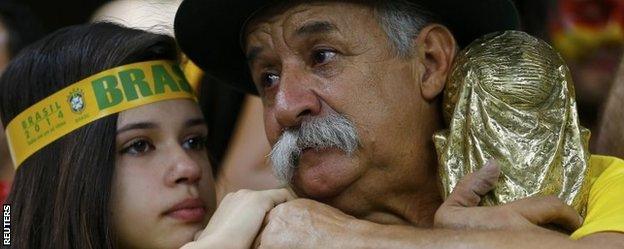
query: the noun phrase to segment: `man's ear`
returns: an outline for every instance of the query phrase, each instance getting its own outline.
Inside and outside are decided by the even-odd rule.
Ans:
[[[457,44],[451,32],[444,26],[437,24],[432,24],[423,28],[414,41],[414,49],[417,59],[421,62],[425,69],[419,77],[421,83],[420,87],[423,98],[428,101],[434,100],[444,89],[447,78],[450,74],[451,66],[457,52]]]

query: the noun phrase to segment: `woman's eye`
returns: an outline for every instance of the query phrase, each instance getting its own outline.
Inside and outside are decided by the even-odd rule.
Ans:
[[[263,73],[262,76],[261,80],[262,82],[262,86],[265,88],[269,88],[271,87],[279,81],[280,76],[274,73]]]
[[[335,51],[327,50],[319,50],[314,52],[312,58],[315,65],[324,64],[330,61],[336,56],[336,52]]]
[[[120,152],[124,154],[135,155],[139,155],[148,152],[154,148],[148,141],[144,140],[137,140],[126,147]]]
[[[201,150],[205,149],[207,142],[207,138],[202,136],[197,136],[199,137],[193,137],[186,140],[184,142],[182,146],[184,147],[182,148],[193,150]]]

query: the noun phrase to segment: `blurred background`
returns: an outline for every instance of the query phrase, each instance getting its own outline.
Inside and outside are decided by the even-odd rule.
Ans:
[[[570,67],[575,85],[581,123],[592,130],[591,151],[595,153],[603,153],[622,156],[624,152],[624,145],[604,144],[598,143],[601,137],[624,141],[624,128],[601,129],[601,123],[624,124],[621,110],[624,93],[615,98],[614,88],[624,92],[624,87],[613,87],[624,84],[624,76],[615,77],[621,62],[624,42],[624,0],[514,0],[523,19],[522,30],[551,43],[562,55]],[[266,157],[270,149],[265,137],[261,112],[262,105],[258,98],[237,93],[228,87],[216,83],[191,64],[188,77],[200,84],[200,101],[209,125],[210,135],[209,147],[213,158],[213,167],[217,180],[219,196],[241,188],[256,189],[274,188],[280,185],[272,175]],[[123,25],[171,35],[174,14],[181,0],[62,0],[52,1],[30,0],[0,0],[0,72],[20,49],[44,35],[63,27],[93,21],[119,22]],[[13,169],[2,132],[0,136],[0,202],[8,192],[13,173]],[[608,98],[614,107],[602,110]]]

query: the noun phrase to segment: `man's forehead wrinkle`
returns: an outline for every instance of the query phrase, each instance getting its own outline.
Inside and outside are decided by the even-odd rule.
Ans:
[[[266,23],[255,23],[255,24],[248,26],[245,35],[244,45],[246,50],[249,49],[250,44],[254,43],[261,43],[262,38],[260,38],[264,36],[266,37],[270,37],[271,29],[271,27]]]
[[[352,22],[361,22],[360,18],[374,15],[374,10],[367,7],[348,5],[333,5],[314,3],[312,4],[302,4],[279,12],[275,12],[274,15],[261,17],[252,21],[248,28],[250,32],[246,38],[248,55],[258,54],[259,56],[266,51],[273,51],[285,56],[286,54],[295,55],[302,51],[297,47],[311,38],[327,35],[345,42],[343,45],[349,47],[349,54],[353,55],[365,53],[373,49],[367,41],[359,34],[366,31],[359,28],[353,29]],[[260,47],[262,52],[260,54],[256,53],[250,53],[254,47]],[[253,52],[259,52],[255,48]]]
[[[296,38],[296,36],[303,37],[307,35],[332,35],[344,39],[351,40],[354,36],[354,30],[352,30],[352,24],[361,22],[360,18],[369,16],[375,12],[372,9],[358,5],[335,3],[324,3],[316,5],[310,5],[313,7],[307,7],[308,11],[302,12],[292,16],[294,27],[290,27],[286,31],[291,38]]]
[[[265,15],[259,18],[253,19],[247,29],[248,31],[246,36],[247,44],[253,39],[249,39],[253,36],[256,37],[267,35],[268,39],[259,39],[261,43],[266,43],[263,41],[268,41],[273,49],[277,48],[278,43],[285,43],[286,41],[285,31],[291,22],[291,18],[299,13],[306,12],[309,8],[301,8],[298,6],[295,8],[287,9],[287,10],[273,14],[269,16]],[[286,47],[290,47],[287,43]]]
[[[276,23],[280,22],[280,21],[286,13],[286,11],[278,12],[274,14],[270,15],[265,15],[261,14],[251,19],[245,28],[245,32],[244,41],[245,42],[244,46],[248,48],[251,41],[250,37],[255,36],[257,37],[266,35],[270,39],[266,39],[272,43],[273,38],[272,33],[276,26]],[[263,39],[259,39],[261,43]],[[270,45],[273,46],[273,44]]]
[[[335,25],[334,24],[327,21],[314,21],[307,23],[298,28],[295,32],[295,35],[299,36],[312,34],[321,33],[328,33],[336,30],[337,29]]]
[[[271,27],[265,24],[259,24],[254,26],[252,31],[247,35],[246,40],[246,49],[245,47],[247,59],[248,63],[253,63],[262,52],[266,49],[266,46],[272,47],[272,40],[270,34]]]
[[[320,11],[318,9],[319,7],[308,4],[302,4],[290,9],[284,13],[284,18],[281,24],[281,38],[285,44],[291,51],[296,52],[293,35],[303,24],[309,21],[312,17],[317,16]]]
[[[270,23],[266,22],[255,22],[252,24],[247,26],[245,33],[246,35],[245,37],[247,38],[253,34],[257,33],[261,33],[270,34]]]

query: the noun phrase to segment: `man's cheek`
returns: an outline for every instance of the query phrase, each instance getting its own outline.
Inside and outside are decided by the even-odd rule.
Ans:
[[[265,133],[270,144],[272,146],[279,140],[280,132],[281,130],[273,113],[265,110],[264,119],[264,123]]]

